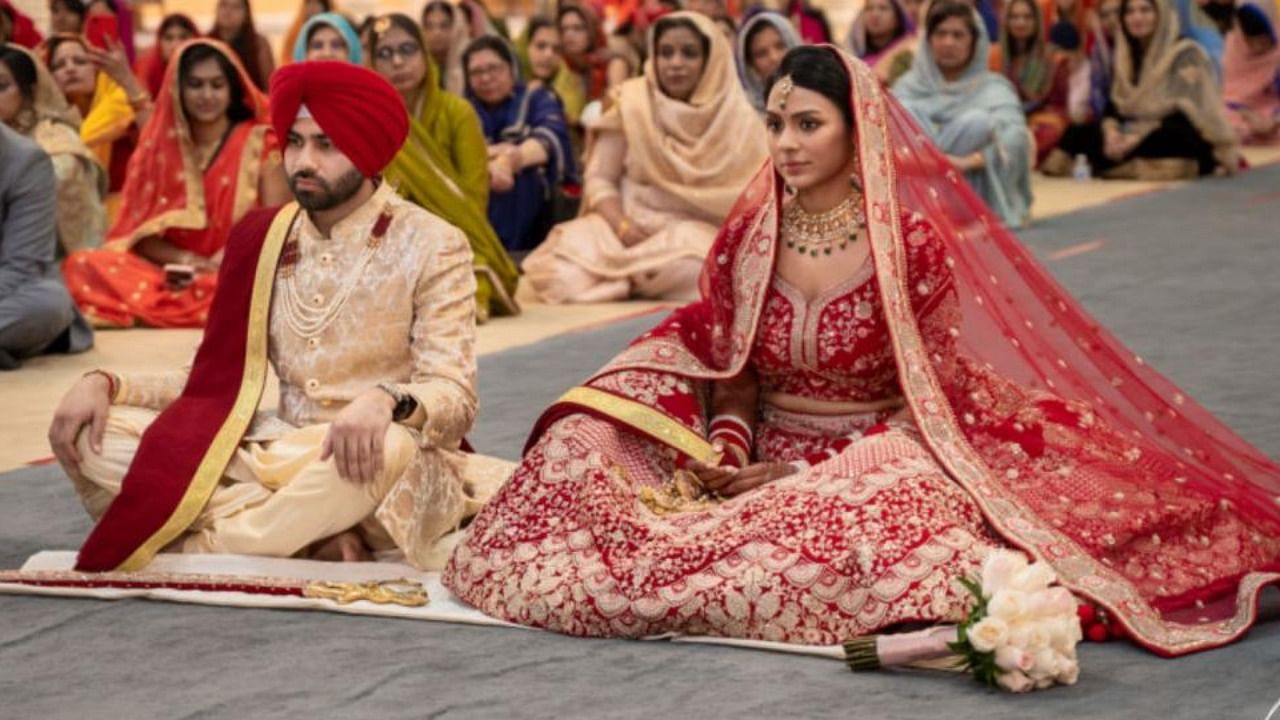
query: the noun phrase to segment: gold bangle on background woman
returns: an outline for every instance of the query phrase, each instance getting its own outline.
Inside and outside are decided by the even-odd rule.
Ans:
[[[152,103],[152,99],[150,95],[146,90],[142,90],[138,95],[128,97],[128,103],[135,111],[143,109],[150,106]]]
[[[619,221],[618,225],[615,231],[620,241],[627,235],[632,227],[632,223],[629,219],[624,217],[623,219]]]

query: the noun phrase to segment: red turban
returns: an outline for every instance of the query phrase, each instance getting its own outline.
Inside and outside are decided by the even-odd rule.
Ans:
[[[344,62],[326,61],[306,61],[285,66],[272,74],[270,82],[270,103],[272,126],[284,144],[301,108],[304,104],[311,116],[339,150],[368,178],[379,174],[393,159],[404,143],[409,131],[409,119],[402,97],[382,76],[364,67]]]

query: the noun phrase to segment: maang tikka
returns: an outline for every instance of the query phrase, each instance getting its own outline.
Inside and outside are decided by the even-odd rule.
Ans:
[[[790,75],[786,75],[778,81],[779,103],[779,108],[785,112],[789,96],[796,86]]]

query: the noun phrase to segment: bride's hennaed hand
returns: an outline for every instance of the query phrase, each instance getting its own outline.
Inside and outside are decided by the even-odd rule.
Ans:
[[[795,472],[795,468],[788,464],[782,463],[755,463],[737,472],[735,478],[717,491],[721,495],[727,497],[733,497],[757,488],[769,483],[787,476]]]
[[[728,466],[715,466],[697,461],[691,461],[686,465],[686,469],[695,475],[704,488],[711,492],[718,492],[720,488],[728,485],[737,477],[738,469]]]

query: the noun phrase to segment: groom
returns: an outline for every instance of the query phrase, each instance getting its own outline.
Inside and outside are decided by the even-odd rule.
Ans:
[[[443,564],[436,542],[479,508],[464,482],[465,459],[458,449],[476,414],[474,277],[469,243],[460,231],[399,197],[379,176],[408,136],[408,115],[399,95],[379,74],[337,61],[290,64],[272,76],[272,126],[285,143],[284,164],[297,203],[251,214],[234,228],[204,338],[190,369],[162,373],[118,375],[100,369],[86,375],[63,397],[49,432],[52,448],[97,524],[79,553],[78,570],[140,569],[160,550],[364,560],[372,550],[400,549],[419,568]],[[259,405],[269,361],[280,381],[279,410],[263,413]]]

